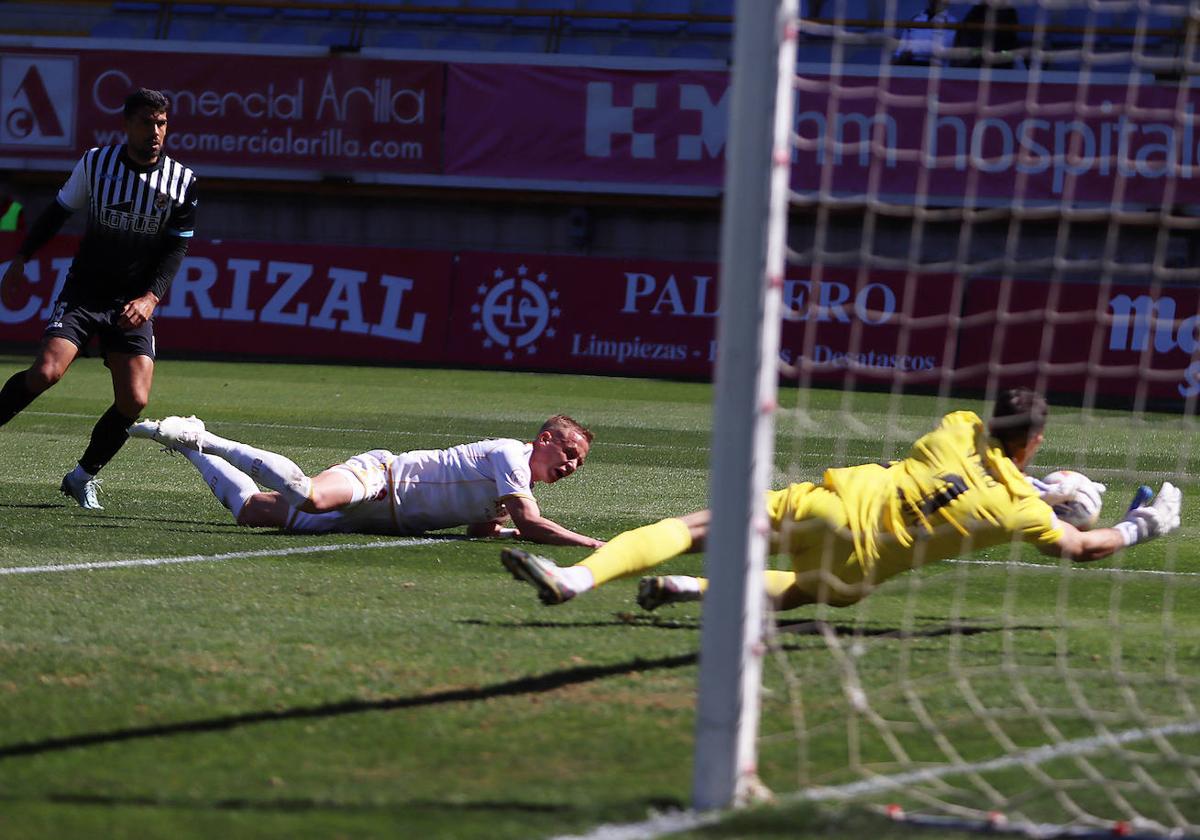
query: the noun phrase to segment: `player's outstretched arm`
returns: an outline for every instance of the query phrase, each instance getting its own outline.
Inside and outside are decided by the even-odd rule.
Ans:
[[[1132,508],[1121,521],[1112,527],[1082,532],[1067,522],[1058,523],[1064,535],[1057,544],[1045,546],[1042,551],[1053,556],[1065,556],[1077,562],[1089,562],[1105,558],[1127,547],[1170,533],[1180,527],[1182,492],[1170,482],[1165,482],[1151,504]]]
[[[602,546],[603,542],[572,531],[541,515],[536,501],[528,497],[513,497],[505,500],[504,504],[521,537],[542,544],[580,546],[595,548]]]

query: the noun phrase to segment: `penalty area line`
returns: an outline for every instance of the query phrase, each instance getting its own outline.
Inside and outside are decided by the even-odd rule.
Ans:
[[[408,548],[436,544],[445,540],[432,538],[411,538],[359,543],[345,543],[233,552],[208,555],[192,555],[66,564],[0,568],[0,575],[36,574],[169,565],[270,557],[290,556],[349,550],[363,550],[387,548]]]

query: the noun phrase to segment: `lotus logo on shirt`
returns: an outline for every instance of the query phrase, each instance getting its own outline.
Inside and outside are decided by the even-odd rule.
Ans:
[[[132,200],[106,206],[100,213],[100,221],[104,226],[117,230],[146,234],[156,234],[160,228],[160,219],[155,216],[132,212]]]

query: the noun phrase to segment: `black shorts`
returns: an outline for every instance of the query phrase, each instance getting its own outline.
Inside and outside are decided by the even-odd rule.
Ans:
[[[125,304],[81,304],[59,299],[56,303],[44,333],[44,338],[57,337],[67,339],[83,350],[94,336],[98,338],[102,354],[106,355],[112,352],[146,356],[155,359],[155,342],[152,318],[139,327],[127,330],[116,326]]]

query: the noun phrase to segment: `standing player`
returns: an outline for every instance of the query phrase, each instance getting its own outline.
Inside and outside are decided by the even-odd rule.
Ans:
[[[1181,491],[1166,481],[1153,503],[1132,509],[1113,527],[1083,532],[1059,518],[1022,473],[1041,445],[1048,408],[1043,397],[1023,388],[1006,391],[999,396],[990,424],[967,410],[946,415],[937,429],[919,439],[903,461],[826,470],[822,484],[800,483],[767,494],[767,511],[778,546],[791,555],[793,571],[767,571],[764,584],[776,610],[816,603],[845,607],[860,600],[883,582],[912,568],[1006,542],[1025,541],[1047,554],[1083,562],[1101,559],[1129,546],[1175,530],[1180,525]],[[684,552],[701,550],[709,527],[710,511],[702,511],[622,533],[576,566],[561,568],[549,560],[517,549],[505,549],[501,561],[514,576],[535,586],[544,604],[559,604],[610,580],[638,573]],[[637,600],[646,610],[671,602],[700,600],[708,582],[704,578],[676,576],[642,578]]]
[[[157,91],[137,89],[124,102],[125,144],[90,149],[83,156],[51,205],[38,217],[3,277],[3,290],[11,295],[24,277],[25,262],[58,232],[71,213],[87,208],[86,230],[32,366],[11,376],[0,391],[0,426],[5,424],[59,380],[91,339],[97,337],[113,382],[114,402],[94,426],[89,443],[75,469],[64,477],[60,489],[84,508],[99,510],[96,473],[115,456],[128,437],[126,430],[146,406],[151,389],[155,350],[152,315],[180,266],[193,233],[196,202],[194,173],[163,153],[167,124],[168,99]]]
[[[213,435],[197,417],[140,421],[129,428],[131,436],[155,440],[186,456],[239,524],[254,527],[275,527],[301,533],[352,532],[410,535],[466,524],[472,537],[515,536],[546,544],[598,547],[604,543],[572,531],[541,515],[530,487],[537,482],[551,483],[569,476],[582,466],[590,450],[593,433],[568,416],[558,414],[546,420],[532,444],[510,439],[492,439],[439,450],[422,450],[396,454],[376,449],[356,456],[311,478],[286,456]],[[501,527],[510,516],[516,530]],[[256,482],[273,490],[260,493]]]

